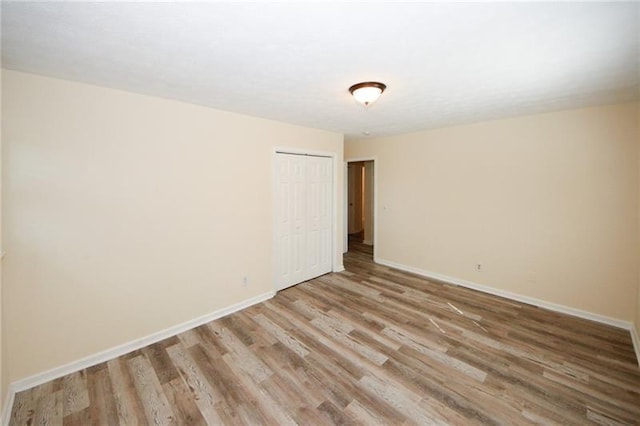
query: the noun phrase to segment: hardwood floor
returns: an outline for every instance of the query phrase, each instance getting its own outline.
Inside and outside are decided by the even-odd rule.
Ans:
[[[640,375],[629,332],[466,289],[430,281],[372,263],[371,248],[352,241],[350,251],[345,257],[346,272],[329,274],[278,293],[273,299],[113,360],[17,394],[10,424],[106,424],[305,424],[638,424],[640,420]]]

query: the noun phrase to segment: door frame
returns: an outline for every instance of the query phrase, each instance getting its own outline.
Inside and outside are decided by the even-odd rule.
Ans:
[[[281,146],[277,146],[272,148],[272,192],[271,196],[272,206],[272,272],[272,286],[277,293],[278,290],[278,257],[277,253],[278,241],[277,229],[278,223],[277,217],[278,213],[278,207],[275,201],[278,188],[277,185],[277,154],[288,154],[327,157],[331,159],[332,168],[331,219],[331,268],[332,272],[340,272],[344,270],[342,259],[342,254],[338,250],[338,211],[339,207],[338,192],[338,165],[337,163],[338,153],[330,151],[320,151],[301,148]]]
[[[378,221],[377,214],[378,210],[377,206],[378,196],[378,161],[377,156],[370,156],[366,157],[362,157],[344,158],[344,178],[343,220],[344,224],[343,228],[343,253],[348,252],[348,192],[349,188],[348,177],[348,164],[350,163],[372,161],[373,163],[374,174],[373,185],[373,210],[372,214],[373,220],[373,258],[375,263],[377,258],[378,240]]]

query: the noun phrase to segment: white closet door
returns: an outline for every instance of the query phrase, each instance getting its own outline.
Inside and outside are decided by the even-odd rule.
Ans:
[[[306,168],[307,182],[306,186],[307,194],[307,231],[306,267],[305,281],[331,271],[331,196],[330,198],[332,177],[331,168],[332,163],[330,158],[322,157],[307,157]]]
[[[280,290],[331,271],[331,200],[332,162],[330,158],[278,153],[276,157],[276,203],[277,209],[276,228],[277,289]]]
[[[306,259],[303,255],[306,247],[305,236],[305,219],[306,211],[305,186],[306,178],[305,157],[301,156],[284,154],[277,154],[277,189],[276,200],[278,204],[277,213],[277,245],[278,289],[285,288],[305,280],[305,263]]]

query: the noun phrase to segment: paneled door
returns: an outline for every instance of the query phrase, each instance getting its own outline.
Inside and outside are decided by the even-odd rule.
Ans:
[[[276,153],[276,160],[276,241],[276,255],[277,281],[276,286],[279,290],[327,273],[331,271],[331,244],[332,216],[331,212],[332,166],[332,158],[282,153]]]
[[[306,269],[305,280],[322,275],[331,271],[331,201],[332,163],[330,158],[308,156],[306,160],[306,180],[307,223],[306,232],[307,236],[306,263]]]

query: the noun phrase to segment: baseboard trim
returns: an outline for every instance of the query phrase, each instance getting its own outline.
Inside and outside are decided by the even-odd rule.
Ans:
[[[365,245],[369,245],[369,246],[373,245],[373,241],[371,240],[363,240],[363,244]]]
[[[632,323],[630,332],[638,364],[640,367],[640,337],[638,333],[638,329],[634,323]]]
[[[16,391],[11,383],[8,388],[6,396],[2,408],[2,416],[0,421],[2,426],[8,426],[10,421],[11,416],[11,412],[15,398]]]
[[[565,314],[594,321],[627,330],[631,330],[633,324],[630,322],[574,308],[564,305],[549,302],[539,299],[507,291],[461,279],[440,274],[401,264],[381,258],[377,258],[373,260],[379,264],[415,274],[431,279],[476,290],[481,292],[498,296]]]
[[[275,295],[275,291],[271,291],[248,299],[238,303],[166,329],[89,356],[32,376],[11,383],[14,393],[23,391],[74,372],[78,371],[115,358],[191,329],[238,311],[271,298]]]
[[[345,271],[345,269],[344,265],[340,264],[342,265],[338,265],[334,268],[333,268],[332,272],[338,273],[344,271]]]

